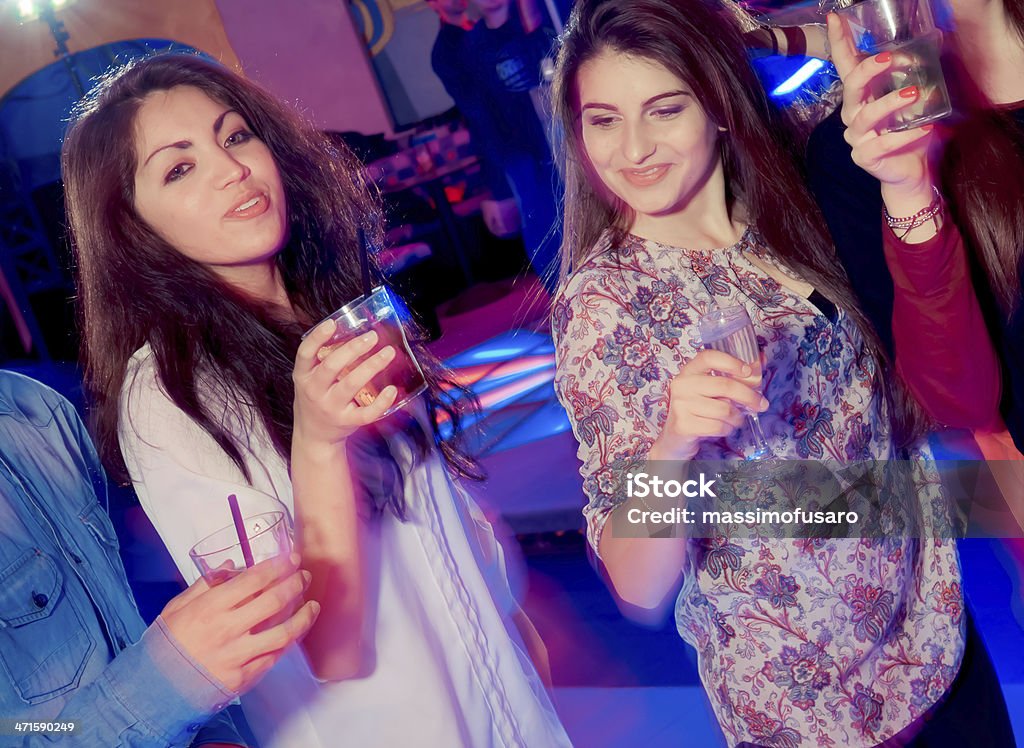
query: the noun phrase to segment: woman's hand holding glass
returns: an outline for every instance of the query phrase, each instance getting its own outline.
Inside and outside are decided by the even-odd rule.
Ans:
[[[329,318],[312,331],[299,346],[294,369],[295,399],[294,404],[295,436],[311,443],[340,444],[358,429],[379,419],[394,403],[398,393],[395,386],[386,386],[370,405],[362,406],[355,403],[355,395],[395,359],[396,350],[390,345],[367,357],[377,341],[377,333],[373,331],[333,346],[327,345],[335,331],[336,323]]]
[[[917,86],[909,86],[876,99],[871,94],[872,83],[879,76],[886,75],[895,62],[893,54],[885,52],[861,59],[857,53],[844,22],[836,14],[828,14],[828,29],[834,63],[844,87],[841,116],[846,127],[844,138],[852,148],[851,160],[881,182],[883,199],[890,214],[898,216],[912,215],[932,203],[935,195],[929,161],[929,151],[934,140],[932,124],[896,132],[889,131],[888,126],[893,114],[915,103],[922,94]],[[930,223],[922,229],[928,236],[907,237],[919,242],[935,234],[934,227]]]
[[[727,436],[743,426],[747,413],[759,413],[767,410],[768,402],[760,392],[760,378],[750,365],[724,352],[712,350],[700,350],[670,382],[668,415],[661,433],[653,446],[649,456],[650,460],[689,460],[695,455],[702,440]]]

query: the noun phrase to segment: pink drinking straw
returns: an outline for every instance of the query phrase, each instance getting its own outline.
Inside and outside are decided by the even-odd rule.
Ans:
[[[228,495],[229,506],[236,532],[241,548],[246,568],[253,567],[254,563],[251,547],[245,529],[237,498],[235,494]]]

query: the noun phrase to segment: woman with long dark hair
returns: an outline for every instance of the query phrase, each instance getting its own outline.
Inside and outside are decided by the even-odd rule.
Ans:
[[[131,479],[151,520],[187,581],[198,577],[187,551],[216,528],[228,494],[279,500],[296,521],[296,546],[313,577],[307,594],[321,604],[320,619],[303,644],[308,659],[290,652],[242,702],[253,730],[265,746],[408,745],[565,745],[568,741],[509,620],[534,633],[508,592],[500,548],[479,511],[449,473],[472,474],[474,463],[447,443],[436,449],[436,414],[446,408],[458,432],[458,412],[446,404],[437,369],[419,344],[414,346],[428,379],[427,397],[395,415],[378,421],[397,397],[393,387],[384,388],[370,405],[355,403],[354,395],[397,356],[391,345],[372,355],[374,332],[332,347],[333,322],[321,323],[301,342],[302,332],[363,291],[359,271],[360,233],[379,242],[380,214],[355,160],[261,88],[220,66],[193,57],[167,55],[141,61],[109,75],[79,108],[64,143],[63,172],[79,274],[87,384],[92,397],[99,448],[110,468]]]
[[[696,0],[584,0],[576,5],[558,56],[554,106],[565,135],[567,189],[561,289],[553,305],[557,390],[580,443],[589,539],[619,597],[635,608],[656,609],[673,600],[678,631],[697,651],[699,672],[729,745],[787,746],[904,744],[920,732],[972,714],[973,705],[950,696],[970,687],[981,703],[991,700],[995,735],[1005,722],[1005,705],[983,650],[963,669],[966,625],[956,547],[947,537],[946,512],[924,436],[928,423],[860,311],[834,255],[830,238],[798,167],[796,143],[748,64],[739,29],[720,9]],[[909,484],[901,494],[884,494],[883,507],[900,498],[915,529],[883,536],[781,538],[768,526],[737,538],[725,531],[692,538],[686,523],[677,523],[671,538],[642,535],[633,524],[651,508],[641,493],[624,488],[641,470],[660,474],[681,461],[738,461],[754,453],[743,415],[757,412],[781,472],[787,460],[816,460],[826,465],[879,464],[899,460]],[[702,350],[697,320],[710,309],[741,306],[752,321],[762,354],[763,372],[721,351]],[[991,386],[999,386],[969,283],[932,291],[934,301],[963,309],[980,343],[969,343]],[[875,176],[888,183],[903,176],[901,155],[928,134],[920,130],[875,144],[879,162]],[[952,225],[938,218],[909,238],[945,252],[954,268],[963,271],[963,247]],[[899,324],[926,325],[926,300],[908,294]],[[785,509],[786,494],[760,492],[757,509]],[[865,114],[879,120],[902,104],[892,96]],[[897,195],[888,207],[897,216],[903,209]]]

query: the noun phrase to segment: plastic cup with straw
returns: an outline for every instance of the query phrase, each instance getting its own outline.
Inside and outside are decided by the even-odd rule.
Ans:
[[[293,546],[290,522],[284,506],[271,497],[261,497],[257,500],[247,499],[244,512],[236,494],[230,494],[228,501],[232,522],[198,542],[190,551],[190,556],[204,578],[212,585],[222,582],[261,561],[280,555],[290,554]]]

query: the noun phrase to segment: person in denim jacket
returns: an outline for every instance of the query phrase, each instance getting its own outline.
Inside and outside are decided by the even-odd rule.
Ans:
[[[0,744],[102,746],[245,745],[224,708],[280,658],[283,643],[293,642],[306,631],[317,613],[315,602],[302,607],[292,617],[260,634],[250,635],[247,621],[264,621],[295,604],[305,586],[306,572],[297,571],[293,559],[265,564],[213,589],[201,583],[171,600],[154,623],[147,628],[136,607],[119,555],[117,539],[100,499],[106,499],[106,478],[92,443],[73,406],[55,391],[25,376],[0,369],[0,716],[6,720],[78,723],[73,733],[16,734],[11,723],[0,727]],[[271,591],[274,586],[285,594],[265,596],[236,605],[258,591]]]

